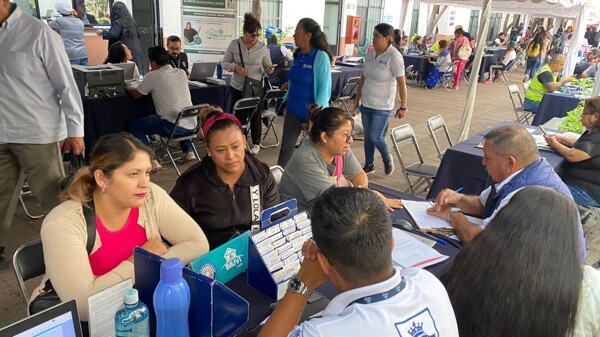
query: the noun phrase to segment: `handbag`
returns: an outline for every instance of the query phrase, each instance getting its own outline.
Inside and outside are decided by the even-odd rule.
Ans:
[[[467,60],[470,56],[472,52],[472,47],[468,44],[464,44],[460,46],[459,49],[457,53],[457,57],[462,60]]]
[[[243,89],[242,90],[242,98],[251,97],[262,97],[263,87],[263,83],[262,79],[258,80],[253,79],[248,76],[245,76]],[[245,68],[241,47],[239,40],[237,41],[241,64]]]
[[[68,187],[72,180],[74,176],[79,170],[81,168],[86,165],[85,160],[82,154],[76,155],[71,153],[70,158],[70,163],[67,172],[66,176],[59,180],[59,191],[64,191]]]
[[[61,301],[52,284],[49,278],[45,283],[39,294],[29,304],[29,313],[32,315],[45,310],[61,303]],[[96,235],[96,224],[95,219],[96,215],[94,209],[93,202],[90,202],[88,207],[82,205],[82,208],[86,223],[87,230],[87,234],[86,250],[89,256],[94,246]]]
[[[337,155],[336,157],[335,155],[335,168],[333,176],[329,177],[333,185],[337,187],[351,187],[352,183],[343,175],[343,158],[341,155]]]

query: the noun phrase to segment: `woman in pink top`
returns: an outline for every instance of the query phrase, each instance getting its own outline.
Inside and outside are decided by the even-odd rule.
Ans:
[[[63,202],[49,213],[42,224],[41,232],[46,270],[41,286],[49,279],[61,300],[76,299],[81,321],[88,321],[87,298],[126,279],[134,279],[133,249],[138,246],[164,258],[179,257],[186,265],[208,251],[208,242],[203,232],[193,219],[178,206],[163,189],[151,183],[149,179],[152,151],[129,133],[120,133],[102,136],[91,153],[90,165],[79,170],[62,196]],[[82,207],[91,207],[95,210],[96,232],[94,244],[90,254],[86,250],[87,236],[87,226]],[[168,246],[163,242],[163,238],[172,245]],[[40,291],[34,291],[34,298]]]
[[[456,70],[454,76],[454,89],[459,89],[460,76],[465,66],[465,64],[469,57],[462,59],[458,57],[458,51],[460,50],[461,46],[465,45],[470,47],[469,39],[462,34],[464,33],[462,28],[457,28],[454,33],[455,37],[455,44],[453,54],[453,60],[460,62],[457,65]]]

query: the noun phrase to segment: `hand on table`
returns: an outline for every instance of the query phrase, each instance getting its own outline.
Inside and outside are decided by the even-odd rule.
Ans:
[[[427,213],[433,216],[435,216],[444,220],[448,220],[448,213],[451,208],[455,206],[463,199],[464,195],[456,192],[450,189],[444,189],[436,196],[435,203],[432,207],[427,209]]]
[[[387,208],[390,212],[394,210],[395,209],[403,208],[403,204],[401,200],[397,199],[389,199],[384,196],[379,192],[375,190],[370,190],[374,193],[383,201]]]
[[[73,152],[74,153],[72,154],[79,155],[84,151],[85,147],[84,142],[84,138],[82,137],[69,137],[64,141],[63,146],[63,152],[65,153],[69,153]]]
[[[427,213],[432,216],[434,216],[443,220],[448,220],[448,214],[453,205],[448,204],[442,205],[441,207],[437,207],[437,203],[436,206],[431,207],[427,209]]]
[[[154,239],[149,239],[139,248],[141,248],[147,251],[156,255],[161,256],[167,252],[168,252],[168,248],[166,247],[162,241]],[[132,263],[134,263],[134,255],[132,254],[127,260]]]
[[[553,147],[560,143],[560,140],[556,137],[558,136],[552,135],[545,135],[543,136],[546,141],[547,144],[551,147]]]

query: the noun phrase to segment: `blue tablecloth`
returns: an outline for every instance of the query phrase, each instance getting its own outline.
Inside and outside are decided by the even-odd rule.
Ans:
[[[135,100],[128,95],[123,96],[98,99],[83,99],[84,117],[84,130],[85,134],[84,139],[86,151],[86,158],[88,158],[94,145],[99,137],[106,134],[129,131],[131,123],[136,119],[157,113],[150,95]],[[230,94],[230,85],[224,86],[210,84],[206,87],[201,87],[189,86],[193,104],[199,104],[206,103],[221,106],[226,111],[231,111]]]
[[[444,155],[436,176],[429,192],[426,198],[435,198],[440,191],[445,188],[456,189],[460,187],[464,188],[462,192],[469,195],[478,195],[488,186],[492,183],[485,168],[481,162],[483,157],[483,150],[475,146],[483,142],[484,135],[495,128],[502,125],[512,124],[508,122],[502,122],[470,138],[447,149]],[[554,168],[557,173],[561,172],[564,161],[563,157],[553,151],[540,150],[540,156],[547,159]],[[541,134],[540,128],[535,128],[533,134]]]
[[[567,115],[567,112],[576,108],[580,101],[579,99],[569,95],[558,93],[545,93],[539,107],[538,112],[534,114],[534,118],[531,125],[541,125],[555,117],[563,117]]]
[[[427,67],[429,65],[427,57],[420,55],[412,54],[403,55],[405,70],[408,66],[413,65],[413,70],[418,72],[418,81],[422,81],[426,73]]]
[[[495,62],[494,60],[494,56],[492,55],[487,54],[482,56],[482,62],[480,68],[478,82],[483,82],[485,79],[485,74],[489,72],[490,70],[491,65]]]

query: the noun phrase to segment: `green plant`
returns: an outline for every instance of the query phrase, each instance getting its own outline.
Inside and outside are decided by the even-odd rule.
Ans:
[[[574,132],[579,134],[583,133],[584,129],[581,121],[581,117],[583,112],[584,102],[582,99],[576,108],[568,112],[566,117],[564,117],[563,121],[558,128],[560,130],[566,132]]]

